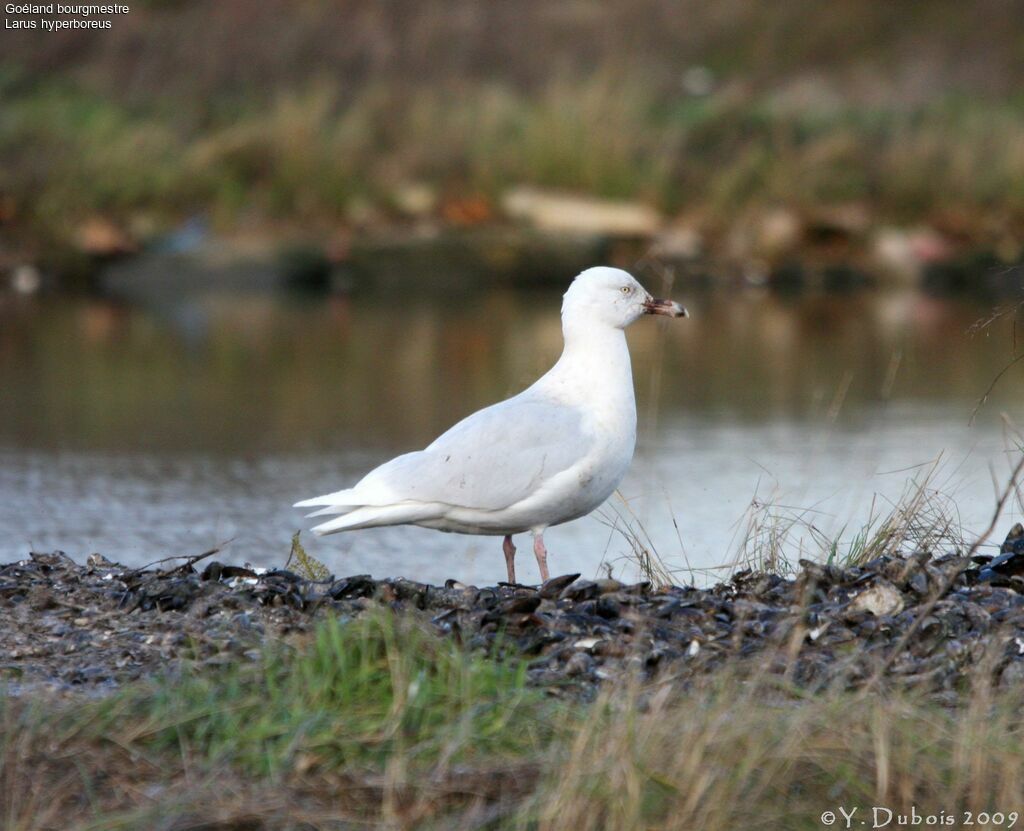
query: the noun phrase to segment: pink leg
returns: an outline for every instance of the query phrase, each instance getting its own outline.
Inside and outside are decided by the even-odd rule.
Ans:
[[[542,581],[548,581],[549,575],[547,564],[547,552],[543,540],[543,531],[539,531],[534,533],[534,551],[539,568]]]
[[[503,542],[503,550],[505,557],[507,569],[507,574],[508,582],[513,584],[516,582],[514,566],[514,560],[516,549],[512,541],[512,535],[506,535]]]

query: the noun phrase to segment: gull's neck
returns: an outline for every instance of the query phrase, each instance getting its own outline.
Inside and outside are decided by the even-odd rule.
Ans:
[[[623,330],[585,318],[563,315],[564,350],[557,363],[538,383],[547,391],[563,400],[575,402],[591,402],[597,406],[617,409],[635,413],[633,385],[629,352]]]

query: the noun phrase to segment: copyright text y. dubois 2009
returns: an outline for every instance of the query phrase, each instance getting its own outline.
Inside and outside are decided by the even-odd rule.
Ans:
[[[1013,828],[1020,817],[1019,811],[940,811],[936,813],[923,813],[912,807],[909,811],[898,811],[884,806],[858,807],[838,806],[834,809],[823,811],[819,818],[823,826],[845,829],[860,828],[876,829],[909,827],[918,828],[950,827]]]

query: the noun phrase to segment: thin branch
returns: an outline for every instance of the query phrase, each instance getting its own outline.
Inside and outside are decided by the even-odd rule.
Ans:
[[[968,426],[972,426],[981,407],[986,403],[989,396],[1002,376],[1016,364],[1024,358],[1024,351],[1011,360],[994,378],[976,405],[968,422]]]
[[[982,331],[990,326],[998,320],[1009,315],[1015,314],[1022,308],[1024,308],[1024,301],[1012,305],[1001,307],[997,307],[988,318],[978,320],[965,330],[968,335],[974,335]]]
[[[190,567],[200,561],[218,553],[232,542],[232,538],[200,554],[187,557],[177,556],[166,557],[149,563],[143,566],[133,569],[127,573],[138,574],[152,567],[160,564],[177,560],[185,560],[185,562],[169,571],[174,571]]]

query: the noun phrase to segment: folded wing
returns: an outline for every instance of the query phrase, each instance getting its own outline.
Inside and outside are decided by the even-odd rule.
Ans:
[[[496,512],[514,505],[539,490],[548,479],[580,462],[590,451],[593,440],[578,409],[541,397],[521,395],[472,414],[446,432],[424,450],[399,456],[370,472],[352,488],[298,503],[299,507],[326,506],[316,514],[360,514],[354,523],[336,520],[313,529],[323,533],[370,525],[420,521],[442,514],[450,506]],[[365,511],[369,508],[390,510]]]

